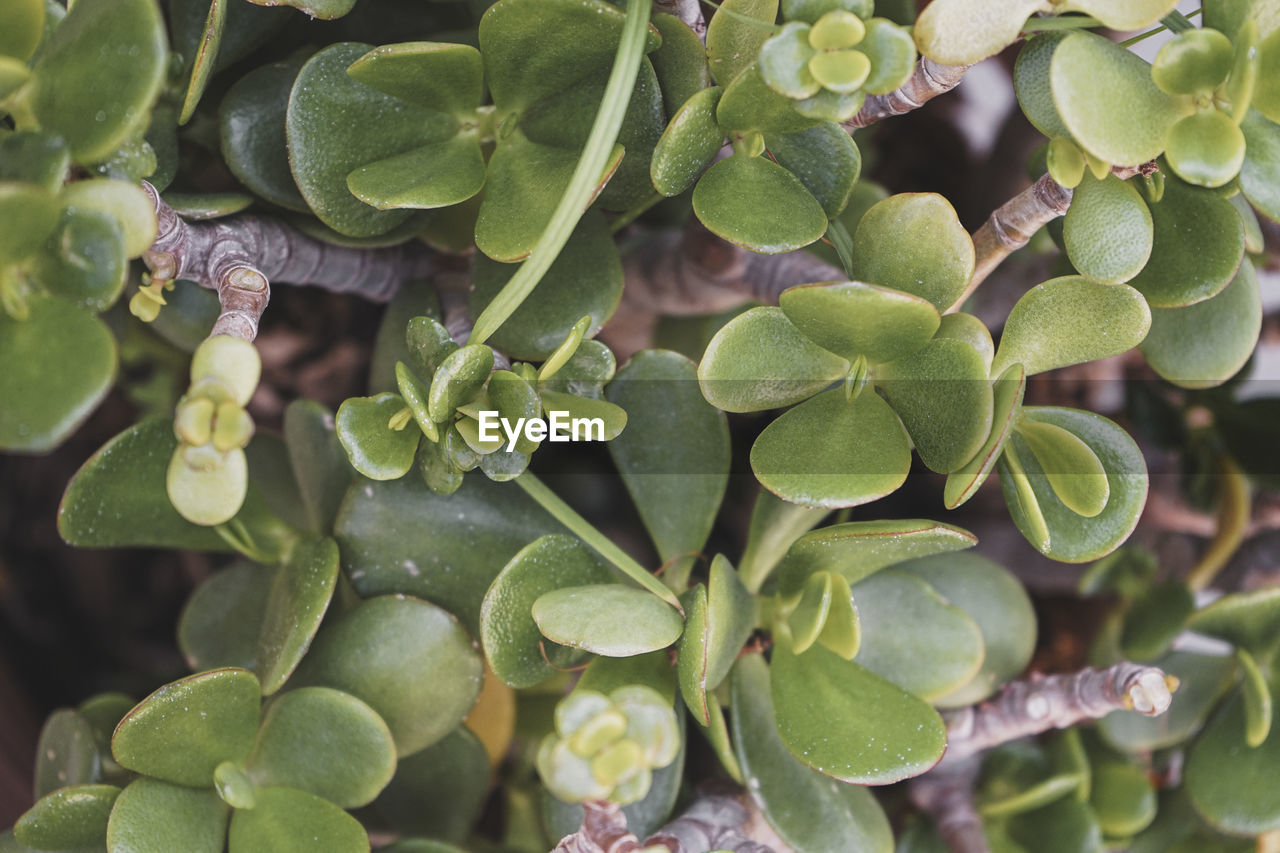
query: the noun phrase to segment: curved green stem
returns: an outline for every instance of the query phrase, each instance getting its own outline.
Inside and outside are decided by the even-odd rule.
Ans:
[[[564,247],[590,201],[615,145],[643,58],[652,0],[628,0],[627,15],[614,63],[600,106],[583,151],[565,192],[527,260],[477,318],[467,343],[474,344],[483,343],[508,319],[530,294]]]
[[[528,470],[514,480],[528,495],[586,544],[598,552],[627,576],[683,613],[679,601],[671,590],[574,510]]]

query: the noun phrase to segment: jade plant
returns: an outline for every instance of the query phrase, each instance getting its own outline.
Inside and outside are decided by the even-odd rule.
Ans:
[[[59,506],[31,509],[75,548],[180,551],[192,560],[171,663],[93,677],[39,731],[30,800],[12,804],[0,851],[515,853],[594,851],[1047,851],[1263,849],[1280,834],[1277,709],[1280,591],[1239,568],[1252,538],[1274,525],[1276,401],[1253,383],[1280,206],[1280,18],[1270,0],[1210,0],[1187,16],[1170,0],[873,0],[499,0],[491,5],[353,0],[0,0],[0,450],[78,459]],[[974,200],[918,163],[937,154],[918,109],[961,83],[970,67],[1007,50],[1007,93],[1036,139],[1003,148],[987,172],[1031,184],[973,223]],[[300,350],[328,359],[323,379],[293,382]],[[33,562],[3,555],[0,593]],[[1149,63],[1130,48],[1160,37]]]

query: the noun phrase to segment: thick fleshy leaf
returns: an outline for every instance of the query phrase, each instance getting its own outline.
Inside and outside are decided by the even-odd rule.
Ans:
[[[808,101],[796,102],[775,91],[766,84],[757,64],[753,63],[738,75],[731,85],[727,85],[716,111],[716,120],[724,130],[741,132],[758,131],[762,133],[786,133],[797,132],[832,119],[824,117],[807,117],[797,110]],[[833,96],[838,98],[852,96]]]
[[[192,116],[214,70],[226,22],[228,5],[227,0],[211,0],[204,28],[190,61],[192,65],[179,119],[179,124],[185,124]]]
[[[363,475],[375,480],[392,480],[401,477],[411,468],[418,443],[423,436],[412,420],[398,429],[391,428],[389,421],[405,408],[404,400],[396,394],[383,393],[372,397],[347,399],[340,407],[336,417],[336,433],[354,468]]]
[[[1155,790],[1144,768],[1137,765],[1116,761],[1104,761],[1093,766],[1090,781],[1090,805],[1103,832],[1109,837],[1128,837],[1146,828],[1154,819],[1157,809]]]
[[[1153,62],[1151,71],[1153,79],[1162,90],[1173,95],[1209,94],[1224,82],[1233,67],[1233,52],[1231,40],[1220,31],[1210,28],[1199,28],[1181,32],[1161,47]]]
[[[250,754],[257,729],[260,698],[259,683],[252,673],[241,669],[227,668],[197,674],[161,687],[133,708],[118,725],[112,739],[112,753],[121,766],[161,780],[193,787],[203,787],[212,785],[214,769],[224,761],[243,761]]]
[[[706,33],[707,52],[711,76],[720,86],[727,86],[748,66],[754,62],[762,46],[773,34],[772,26],[778,14],[778,0],[726,0],[725,4],[717,9],[711,20]]]
[[[588,586],[564,587],[542,594],[533,603],[532,616],[542,634],[555,642],[609,657],[628,657],[664,648],[675,642],[683,631],[683,621],[677,611],[649,592],[617,584],[597,584]]]
[[[138,187],[119,180],[103,179],[92,179],[73,182],[59,195],[59,202],[65,207],[70,209],[101,212],[115,218],[121,229],[126,255],[131,258],[140,256],[152,243],[156,235],[155,210],[150,198]]]
[[[789,98],[798,100],[815,96],[825,84],[816,77],[811,68],[815,63],[820,69],[823,58],[819,58],[809,38],[812,27],[800,21],[789,21],[760,47],[758,68],[765,83],[773,90]],[[863,55],[861,74],[865,79],[869,64]]]
[[[862,637],[856,663],[926,701],[932,701],[959,689],[979,673],[985,654],[983,635],[975,621],[961,609],[950,604],[924,580],[906,572],[890,568],[879,572],[852,586],[853,599],[860,618]],[[914,626],[912,631],[901,631],[904,622]]]
[[[296,789],[267,787],[257,790],[255,807],[251,809],[236,809],[231,819],[228,840],[230,853],[249,853],[253,851],[270,850],[274,853],[306,853],[315,849],[316,839],[323,839],[325,853],[368,853],[370,845],[364,826],[340,808],[317,796]]]
[[[214,531],[194,525],[181,517],[173,507],[164,489],[165,472],[177,443],[170,419],[159,417],[143,421],[112,439],[83,465],[68,485],[59,509],[58,532],[70,544],[85,547],[133,546],[225,550],[227,545]]]
[[[1106,472],[1090,447],[1072,433],[1055,425],[1024,419],[1015,428],[1018,435],[1030,449],[1058,499],[1068,508],[1079,515],[1090,518],[1096,516],[1105,506],[1109,497],[1109,488]]]
[[[1241,697],[1244,704],[1245,716],[1246,744],[1251,748],[1256,748],[1266,741],[1270,733],[1272,722],[1272,693],[1267,681],[1267,676],[1247,650],[1237,648],[1236,653],[1241,673]]]
[[[993,414],[991,430],[982,446],[969,462],[948,476],[944,491],[944,505],[949,509],[953,509],[967,501],[985,481],[994,468],[1015,425],[1022,405],[1026,386],[1026,372],[1021,364],[1013,364],[993,383]]]
[[[746,655],[734,668],[731,681],[733,743],[750,794],[763,811],[770,824],[793,849],[807,853],[837,853],[851,849],[871,853],[889,853],[893,848],[893,835],[887,819],[874,795],[865,787],[844,784],[805,766],[791,754],[778,732],[770,686],[770,670],[762,655]]]
[[[1176,0],[1133,0],[1119,5],[1102,0],[1066,0],[1058,8],[1062,10],[1077,11],[1096,18],[1109,28],[1120,31],[1131,31],[1154,25],[1177,6]]]
[[[10,452],[43,453],[58,445],[84,421],[108,391],[116,374],[116,341],[106,326],[91,314],[62,299],[35,296],[28,301],[29,317],[19,321],[0,309],[0,362],[11,366],[0,374],[0,398],[6,402],[0,409],[0,449]]]
[[[589,211],[580,220],[569,241],[530,295],[489,339],[488,343],[514,358],[542,360],[555,351],[581,317],[590,316],[591,322],[584,334],[592,338],[617,309],[623,288],[623,268],[609,228],[601,214]],[[474,259],[471,311],[475,317],[487,307],[516,272],[518,265],[500,263],[482,255]]]
[[[1276,646],[1280,632],[1280,588],[1270,587],[1226,595],[1192,615],[1187,624],[1189,630],[1215,637],[1248,650],[1256,656],[1265,657]]]
[[[318,18],[322,20],[332,20],[344,16],[354,7],[356,0],[270,0],[271,5],[283,5],[293,7],[313,18]],[[268,0],[249,0],[260,5],[268,5]]]
[[[70,154],[66,141],[56,134],[32,131],[16,131],[0,141],[0,180],[16,183],[8,185],[11,191],[27,183],[36,184],[51,193],[57,193],[63,186],[70,163]]]
[[[1120,637],[1120,648],[1126,659],[1140,661],[1150,661],[1162,656],[1180,633],[1195,607],[1193,594],[1186,584],[1178,581],[1169,581],[1154,585],[1132,602],[1124,617],[1124,625]]]
[[[125,286],[128,270],[124,238],[115,215],[93,210],[66,210],[57,229],[40,252],[30,261],[33,274],[53,295],[69,301],[82,308],[95,313],[109,308],[119,297]]]
[[[821,205],[794,174],[766,157],[735,155],[713,165],[699,181],[693,192],[694,213],[709,230],[731,243],[760,253],[775,254],[798,249],[820,238],[827,228],[827,218]]]
[[[771,669],[771,687],[778,732],[793,755],[812,768],[841,781],[857,784],[886,784],[918,775],[936,764],[945,749],[945,729],[938,713],[923,701],[854,662],[846,661],[824,647],[816,647],[799,656],[793,653],[786,635],[776,635]]]
[[[51,714],[42,727],[37,745],[33,794],[38,799],[57,789],[71,785],[93,784],[101,780],[102,762],[91,725],[76,710],[60,709]]]
[[[903,484],[910,469],[910,451],[907,436],[892,409],[873,391],[867,390],[851,403],[840,388],[823,393],[784,413],[760,434],[750,454],[751,467],[762,485],[787,500],[808,506],[839,507],[863,504],[893,492]]]
[[[395,746],[386,724],[368,705],[351,695],[324,687],[309,687],[287,692],[269,706],[261,724],[254,752],[247,765],[250,775],[257,785],[289,787],[309,792],[347,809],[365,805],[372,801],[391,779],[396,766]]]
[[[1246,156],[1240,172],[1240,186],[1243,193],[1256,208],[1274,222],[1280,222],[1280,167],[1280,124],[1267,120],[1255,110],[1251,110],[1240,125],[1246,140]]]
[[[692,714],[704,725],[710,724],[711,707],[716,700],[706,695],[723,681],[753,629],[755,618],[754,602],[734,569],[723,555],[717,555],[712,562],[708,584],[705,588],[700,585],[691,593],[696,600],[694,605],[686,608],[686,626],[678,647],[678,673],[682,695]]]
[[[915,68],[917,56],[915,44],[910,30],[882,17],[866,20],[866,35],[856,48],[871,61],[871,71],[861,88],[870,95],[888,94],[906,83]]]
[[[921,557],[973,547],[978,541],[972,534],[953,526],[925,520],[885,520],[841,523],[815,530],[799,538],[788,550],[779,568],[779,592],[788,598],[797,595],[808,577],[818,571],[837,572],[852,585],[888,566]]]
[[[60,789],[42,798],[18,819],[13,828],[14,836],[19,843],[41,850],[59,850],[102,849],[107,830],[109,815],[121,791],[118,787],[110,785],[80,785]]]
[[[106,839],[109,850],[136,853],[160,853],[179,849],[193,853],[220,853],[224,849],[229,808],[211,788],[199,789],[188,788],[149,778],[139,778],[130,783],[118,797],[108,822]]]
[[[481,603],[493,579],[520,549],[543,534],[565,532],[563,527],[515,486],[500,484],[473,473],[452,496],[435,495],[417,475],[386,484],[354,483],[335,525],[345,571],[355,590],[363,597],[402,592],[432,601],[458,616],[473,634],[478,631]]]
[[[236,667],[253,670],[257,667],[259,638],[277,568],[241,563],[216,572],[199,585],[188,599],[180,618],[177,631],[178,643],[189,668],[198,671],[219,667]]]
[[[16,0],[6,10],[6,27],[4,35],[0,39],[0,55],[12,57],[25,62],[34,54],[44,34],[45,26],[45,3],[41,0]]]
[[[1011,573],[992,561],[975,553],[957,553],[926,557],[899,564],[894,570],[917,576],[926,582],[950,604],[966,613],[977,625],[982,634],[984,653],[980,670],[967,683],[945,695],[934,699],[933,705],[943,707],[960,707],[982,701],[1004,683],[1022,672],[1031,658],[1036,643],[1036,616],[1025,588]]]
[[[851,362],[864,355],[871,363],[887,362],[909,355],[923,347],[939,327],[940,320],[937,309],[922,298],[887,288],[856,281],[799,285],[785,290],[779,300],[782,311],[801,334],[827,351],[836,353]]]
[[[938,331],[935,334],[935,338],[963,341],[976,351],[983,360],[985,370],[989,371],[994,356],[995,348],[991,334],[984,323],[974,315],[962,312],[943,315]]]
[[[168,56],[167,41],[158,5],[150,0],[86,0],[76,3],[43,46],[34,70],[35,82],[30,107],[41,128],[64,136],[77,163],[86,164],[102,161],[131,136],[144,127],[162,84]]]
[[[739,566],[739,573],[750,590],[758,589],[784,556],[796,539],[817,525],[828,514],[823,510],[798,506],[780,499],[767,490],[761,489],[758,493],[751,516],[746,545]]]
[[[932,341],[919,351],[876,369],[876,383],[904,424],[917,452],[927,467],[942,474],[957,470],[974,458],[990,435],[993,424],[993,387],[987,376],[987,365],[980,353],[963,341],[941,338]]]
[[[730,463],[730,443],[726,417],[707,402],[697,386],[697,367],[684,356],[665,350],[645,350],[632,357],[608,386],[607,399],[628,412],[627,429],[609,444],[610,454],[663,562],[694,555],[702,549],[711,530],[727,485]],[[678,432],[681,441],[673,444],[670,438]]]
[[[348,189],[359,200],[380,210],[405,208],[428,209],[448,206],[464,201],[478,193],[484,182],[485,173],[483,156],[479,143],[473,138],[458,136],[413,149],[358,167],[348,175],[346,180]]]
[[[455,617],[431,603],[405,596],[382,596],[368,599],[320,632],[295,676],[295,684],[327,686],[345,691],[366,702],[384,720],[394,737],[397,755],[409,755],[439,740],[455,728],[474,704],[481,687],[483,666],[481,656]]]
[[[1154,241],[1151,259],[1143,270],[1129,282],[1131,286],[1141,291],[1152,308],[1171,308],[1189,305],[1208,299],[1223,290],[1237,273],[1244,253],[1243,224],[1231,204],[1216,192],[1182,183],[1172,176],[1166,176],[1163,198],[1150,206],[1154,227]]]
[[[995,54],[1014,41],[1029,16],[1047,7],[1043,0],[1016,0],[995,4],[981,0],[934,0],[918,18],[914,32],[916,44],[922,54],[936,62],[953,65],[970,65]]]
[[[1010,821],[1007,832],[1011,843],[1021,845],[1022,849],[1033,848],[1044,853],[1102,853],[1105,849],[1100,828],[1096,817],[1086,804],[1075,797],[1060,797],[1053,802],[1036,810],[1018,815]]]
[[[904,193],[894,195],[872,206],[864,215],[853,236],[853,268],[855,276],[861,280],[914,295],[930,302],[941,312],[951,307],[964,291],[973,275],[975,254],[972,241],[949,202],[940,195],[932,193]]]
[[[348,42],[329,46],[313,56],[301,69],[293,87],[286,118],[289,158],[295,181],[312,211],[329,227],[352,238],[380,235],[405,222],[411,214],[401,210],[376,210],[351,194],[346,177],[357,168],[425,145],[450,139],[458,129],[456,119],[441,112],[411,105],[366,86],[347,74],[347,67],[368,52],[370,45]]]
[[[532,615],[533,604],[541,595],[556,589],[614,582],[614,575],[596,554],[574,537],[561,534],[542,536],[519,551],[493,581],[480,608],[480,635],[488,662],[497,676],[507,685],[517,688],[530,687],[555,675],[558,670],[552,664],[553,659],[566,666],[572,662],[561,657],[569,650],[557,648],[543,637]]]
[[[219,108],[221,152],[228,167],[239,181],[259,196],[274,204],[300,212],[309,210],[290,170],[286,137],[286,113],[290,94],[302,62],[280,62],[261,66],[249,72],[228,90]]]
[[[1151,663],[1180,680],[1175,700],[1164,714],[1154,717],[1120,711],[1110,714],[1099,723],[1099,730],[1105,740],[1116,749],[1138,753],[1161,749],[1181,744],[1198,731],[1222,695],[1234,682],[1235,665],[1231,657],[1175,651]]]
[[[718,408],[730,412],[745,412],[782,407],[804,400],[841,378],[850,370],[849,362],[815,344],[790,321],[780,308],[758,306],[741,314],[722,327],[707,346],[698,370],[699,383],[705,398]]]
[[[705,48],[699,36],[683,21],[674,15],[656,12],[651,16],[651,25],[661,33],[662,43],[658,50],[649,56],[659,82],[666,114],[672,115],[696,93],[708,87],[711,83]]]
[[[349,75],[367,86],[411,104],[461,116],[469,115],[480,103],[482,96],[482,61],[479,51],[470,45],[421,41],[380,46],[358,59],[348,69]]]
[[[1234,178],[1239,172],[1245,157],[1246,141],[1242,132],[1230,116],[1213,108],[1183,118],[1173,125],[1166,141],[1165,159],[1179,177],[1193,185],[1214,188],[1222,186]]]
[[[1144,339],[1151,324],[1151,313],[1141,293],[1126,285],[1104,285],[1079,276],[1068,276],[1049,280],[1033,288],[1020,298],[1008,317],[992,367],[992,374],[999,375],[1015,364],[1022,364],[1029,375],[1061,367],[1102,359],[1128,351]]]
[[[809,129],[791,133],[769,135],[765,137],[766,147],[777,162],[797,177],[805,187],[818,201],[829,218],[834,219],[846,208],[861,171],[861,156],[849,133],[834,123],[826,122]]]
[[[1151,254],[1153,235],[1152,217],[1146,203],[1130,182],[1108,175],[1102,182],[1087,176],[1076,188],[1063,224],[1063,237],[1068,257],[1079,272],[1092,279],[1111,284],[1127,281],[1135,276],[1146,264]]]
[[[351,469],[337,434],[334,414],[315,401],[296,400],[286,408],[284,416],[284,433],[290,461],[299,486],[300,495],[312,530],[322,534],[331,530],[340,504],[352,479]]]
[[[1087,151],[1110,164],[1136,166],[1159,155],[1164,148],[1165,139],[1171,127],[1187,110],[1184,104],[1161,91],[1152,80],[1149,65],[1136,55],[1108,40],[1090,33],[1076,32],[1067,37],[1057,46],[1050,63],[1050,77],[1053,99],[1059,114],[1072,136]]]
[[[650,174],[653,185],[663,196],[675,196],[687,190],[712,162],[724,142],[724,133],[715,119],[715,111],[724,90],[719,87],[711,87],[695,91],[673,116],[656,147],[651,161]]]
[[[275,574],[268,594],[256,656],[256,671],[261,682],[264,695],[270,695],[281,687],[296,668],[313,640],[335,591],[338,572],[339,552],[335,541],[328,538],[302,539],[295,545],[286,561]]]
[[[461,727],[435,744],[401,760],[396,767],[396,774],[372,805],[372,810],[397,831],[461,842],[467,837],[475,823],[489,791],[490,765],[483,746],[466,728]]]
[[[1034,455],[1017,434],[1011,437],[1049,534],[1049,541],[1041,546],[1024,510],[1019,508],[1013,474],[1005,457],[1000,460],[1001,484],[1011,515],[1023,534],[1047,556],[1063,562],[1084,562],[1097,559],[1118,547],[1134,529],[1145,502],[1148,486],[1146,464],[1138,447],[1125,431],[1108,419],[1080,410],[1052,407],[1026,407],[1022,416],[1063,428],[1080,438],[1097,456],[1106,472],[1110,495],[1102,512],[1091,518],[1082,518],[1059,500]]]
[[[1026,41],[1018,54],[1013,73],[1014,85],[1019,104],[1024,114],[1034,127],[1050,139],[1070,137],[1070,132],[1058,114],[1052,95],[1049,72],[1053,54],[1057,47],[1071,32],[1051,31],[1038,34]]]
[[[1184,774],[1185,783],[1192,802],[1199,814],[1218,829],[1233,834],[1253,836],[1280,828],[1280,790],[1275,786],[1255,783],[1280,762],[1280,737],[1270,737],[1259,746],[1250,747],[1247,741],[1245,708],[1242,696],[1237,692],[1217,710],[1202,734],[1189,749]],[[1272,709],[1272,725],[1280,712],[1279,705]]]
[[[1221,385],[1237,373],[1253,353],[1261,328],[1262,313],[1257,275],[1252,263],[1246,259],[1226,289],[1205,301],[1181,308],[1153,309],[1151,330],[1140,347],[1149,364],[1159,375],[1173,383],[1188,388],[1206,388]]]

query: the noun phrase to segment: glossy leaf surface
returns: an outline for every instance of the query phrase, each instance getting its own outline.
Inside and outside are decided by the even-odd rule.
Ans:
[[[695,187],[693,197],[694,212],[709,230],[731,243],[760,253],[775,254],[800,248],[819,239],[826,230],[827,219],[822,207],[796,176],[768,158],[735,155],[717,163],[708,170]]]
[[[802,335],[827,350],[835,353],[852,362],[861,355],[874,363],[891,361],[910,354],[922,348],[937,329],[940,321],[937,309],[923,298],[886,287],[851,280],[847,282],[800,285],[783,291],[779,300],[781,309]]]
[[[533,603],[532,616],[543,635],[558,643],[609,657],[628,657],[667,647],[678,639],[683,629],[683,621],[675,610],[651,593],[618,584],[598,584],[589,586],[563,587],[543,594]]]
[[[864,215],[854,234],[853,265],[855,275],[861,280],[914,295],[930,302],[941,312],[947,310],[961,295],[973,275],[974,251],[972,242],[951,205],[943,196],[933,193],[905,193],[892,196],[872,206]]]

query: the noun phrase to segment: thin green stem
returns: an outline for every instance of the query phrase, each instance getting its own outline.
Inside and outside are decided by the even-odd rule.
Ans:
[[[1022,32],[1028,34],[1054,30],[1091,28],[1104,26],[1102,22],[1090,16],[1076,15],[1067,15],[1069,16],[1034,18],[1029,19],[1022,28]]]
[[[680,603],[673,592],[640,564],[581,516],[528,470],[514,480],[524,491],[557,520],[589,546],[598,552],[627,576],[683,613]]]
[[[1180,12],[1175,10],[1170,13],[1161,19],[1161,23],[1169,30],[1176,33],[1194,29],[1194,25],[1188,18]]]
[[[1171,29],[1163,24],[1151,30],[1139,34],[1119,43],[1120,47],[1128,47],[1138,43],[1162,32]],[[1195,10],[1182,19],[1190,23],[1188,19],[1196,16],[1200,14],[1202,10]]]
[[[590,203],[614,148],[643,58],[652,0],[628,0],[627,16],[611,73],[586,144],[565,192],[528,258],[477,319],[467,343],[483,343],[507,320],[531,293],[566,244],[583,213]]]

